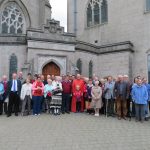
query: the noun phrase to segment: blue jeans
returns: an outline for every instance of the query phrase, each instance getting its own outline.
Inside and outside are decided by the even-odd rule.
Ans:
[[[33,96],[32,100],[33,98],[33,114],[40,114],[41,110],[41,104],[42,96]]]

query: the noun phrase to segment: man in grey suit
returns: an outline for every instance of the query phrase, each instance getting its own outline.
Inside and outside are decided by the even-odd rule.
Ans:
[[[124,76],[120,75],[118,77],[118,81],[116,81],[114,88],[114,96],[116,100],[117,110],[118,119],[121,120],[121,118],[125,119],[126,121],[127,109],[127,100],[129,96],[129,88],[127,82],[124,82],[123,77]]]

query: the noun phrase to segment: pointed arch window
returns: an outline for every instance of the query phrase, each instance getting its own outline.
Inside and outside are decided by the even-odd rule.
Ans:
[[[7,34],[22,34],[24,32],[25,26],[25,20],[22,12],[21,11],[21,10],[18,5],[14,2],[9,3],[7,6],[6,6],[2,12],[0,20],[0,33]]]
[[[88,27],[92,25],[92,8],[90,4],[89,3],[87,10],[87,25]]]
[[[76,65],[80,74],[82,74],[82,63],[81,59],[78,59],[77,61],[77,65]]]
[[[146,11],[150,11],[150,0],[146,0]]]
[[[93,62],[91,60],[89,63],[89,78],[92,78],[93,74]]]
[[[108,21],[108,13],[107,10],[108,12],[107,4],[107,0],[103,0],[101,4],[101,23],[104,23]]]
[[[94,23],[95,25],[100,23],[100,11],[99,4],[97,3],[95,3],[94,8]]]
[[[90,0],[88,4],[87,11],[86,9],[87,13],[86,11],[87,15],[87,27],[89,27],[95,25],[106,23],[108,22],[108,11],[107,0]]]
[[[14,54],[12,54],[10,58],[9,67],[9,78],[11,79],[13,73],[17,73],[17,67],[18,69],[17,65],[18,66],[17,56]]]

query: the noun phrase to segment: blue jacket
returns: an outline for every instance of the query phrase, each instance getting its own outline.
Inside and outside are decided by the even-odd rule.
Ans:
[[[3,94],[4,92],[4,87],[2,83],[0,83],[0,94]]]
[[[148,94],[146,86],[144,85],[138,86],[140,85],[134,85],[132,89],[132,99],[135,103],[136,104],[147,104],[148,100]]]
[[[4,87],[2,83],[0,83],[0,101],[3,100],[3,96],[2,95],[4,92]]]
[[[114,90],[115,82],[114,82],[109,83],[108,81],[105,85],[104,91],[105,95],[105,99],[114,99]]]

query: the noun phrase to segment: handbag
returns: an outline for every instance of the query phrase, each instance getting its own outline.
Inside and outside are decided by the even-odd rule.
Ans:
[[[47,94],[48,97],[51,97],[52,95],[51,91],[50,93],[49,91]]]

